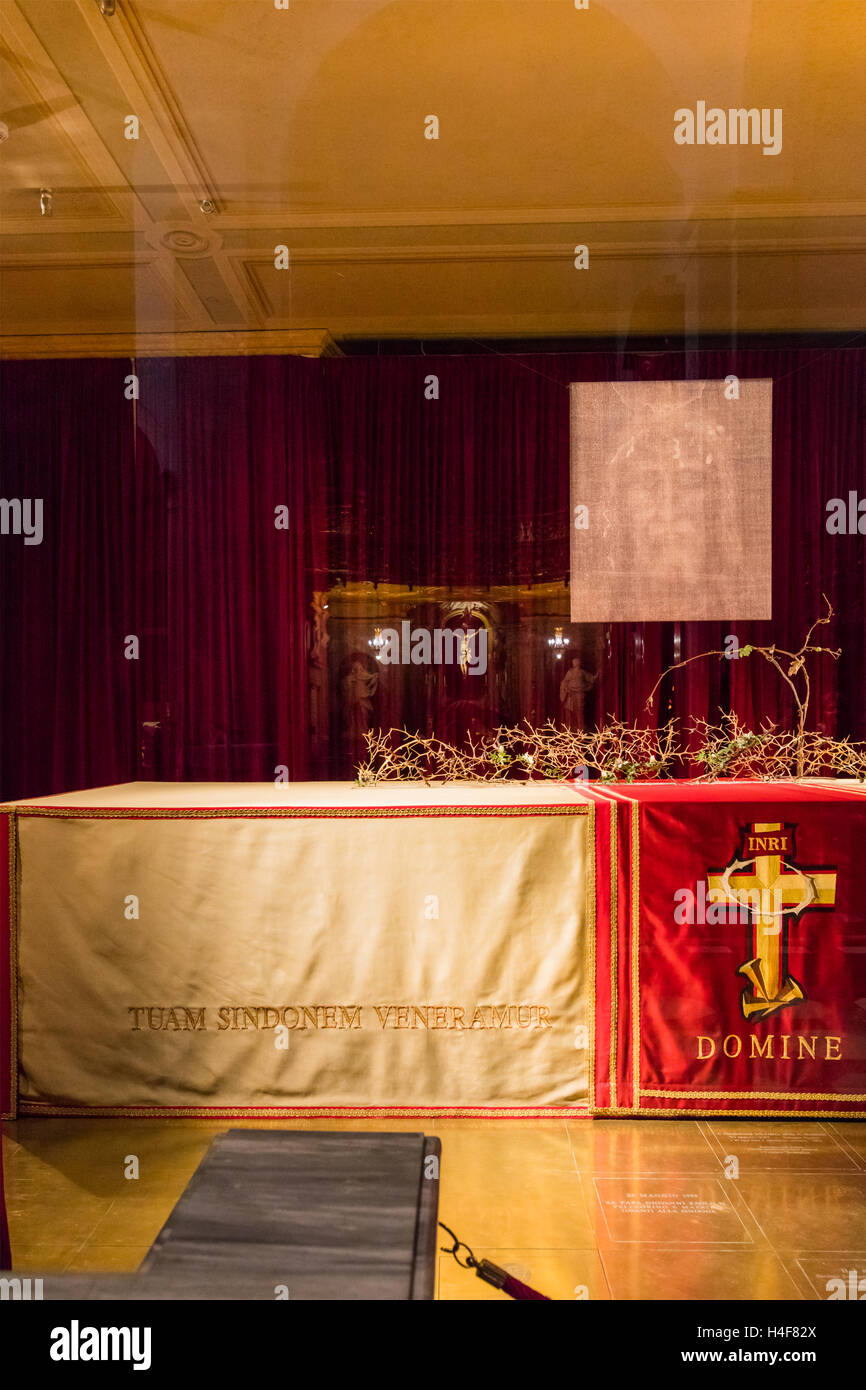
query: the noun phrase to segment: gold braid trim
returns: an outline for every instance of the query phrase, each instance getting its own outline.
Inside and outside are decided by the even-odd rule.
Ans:
[[[589,1118],[589,1109],[586,1105],[525,1107],[461,1106],[448,1107],[422,1106],[383,1106],[379,1107],[347,1106],[201,1107],[160,1107],[54,1106],[25,1101],[20,1104],[20,1114],[25,1115],[149,1118],[306,1118],[310,1119],[325,1118],[359,1119],[399,1117],[412,1118],[497,1118],[512,1119],[561,1118],[565,1115],[578,1118]]]
[[[632,1111],[640,1110],[640,1049],[639,948],[640,909],[639,902],[639,804],[636,800],[631,803],[631,900],[632,922],[632,965],[631,974],[632,996],[632,1090],[633,1098]]]
[[[844,1103],[866,1102],[866,1094],[841,1092],[833,1093],[744,1091],[708,1090],[677,1091],[658,1089],[642,1089],[640,1095],[647,1097],[682,1099],[711,1099],[717,1097],[731,1099],[748,1099],[753,1097],[757,1100],[793,1100],[836,1101]]]
[[[610,893],[610,962],[611,978],[610,1001],[611,1016],[610,1029],[610,1050],[609,1071],[610,1103],[612,1107],[617,1108],[617,1011],[618,995],[617,984],[619,915],[617,869],[617,803],[612,801],[610,807],[610,818],[609,825],[611,872]]]
[[[81,819],[164,819],[233,818],[383,818],[467,816],[587,815],[591,809],[588,805],[565,803],[521,806],[504,806],[352,808],[328,807],[314,808],[296,807],[198,808],[123,808],[16,806],[11,808],[13,816],[63,817]]]
[[[866,1119],[866,1111],[803,1110],[785,1109],[713,1109],[697,1106],[672,1109],[658,1109],[644,1108],[638,1117],[644,1119],[681,1119],[685,1117],[711,1119],[715,1117],[758,1118],[789,1118],[793,1119],[816,1118],[839,1120]],[[635,1117],[632,1109],[628,1107],[590,1108],[590,1118],[612,1116]]]
[[[587,867],[585,893],[586,915],[586,949],[587,971],[586,1003],[587,1037],[587,1089],[589,1097],[595,1097],[596,1077],[595,1000],[596,956],[596,876],[595,872],[596,850],[596,836],[599,824],[595,807],[593,803],[590,807],[589,833],[584,837],[584,859]]]

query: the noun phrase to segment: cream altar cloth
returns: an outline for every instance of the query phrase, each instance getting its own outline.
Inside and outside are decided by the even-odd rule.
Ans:
[[[13,1080],[23,1113],[180,1112],[268,1108],[277,1113],[377,1108],[387,1113],[482,1110],[519,1114],[586,1104],[593,1053],[592,1006],[595,912],[593,839],[595,807],[574,788],[561,784],[355,787],[347,784],[203,784],[133,783],[0,807],[9,820],[13,1011]]]

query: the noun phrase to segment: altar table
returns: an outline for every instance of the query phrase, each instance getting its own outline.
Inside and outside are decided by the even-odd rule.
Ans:
[[[801,782],[659,783],[603,786],[596,783],[390,784],[364,789],[345,784],[131,784],[0,807],[0,890],[8,893],[7,1014],[6,1112],[27,1114],[554,1115],[866,1116],[866,916],[861,882],[866,854],[866,787],[815,779]]]
[[[9,951],[3,953],[8,988],[6,1114],[194,1115],[557,1114],[586,1107],[593,1054],[594,802],[566,784],[355,787],[349,784],[134,783],[0,806],[0,890],[8,895]]]

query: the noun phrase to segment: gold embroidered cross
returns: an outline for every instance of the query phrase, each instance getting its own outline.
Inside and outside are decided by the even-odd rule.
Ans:
[[[805,998],[803,988],[787,971],[788,919],[797,919],[810,908],[835,905],[837,873],[833,870],[806,871],[785,860],[793,851],[791,828],[776,822],[752,824],[745,832],[741,859],[734,858],[724,871],[707,873],[708,887],[720,898],[749,910],[753,928],[753,957],[737,969],[749,982],[740,998],[744,1018],[757,1020]]]

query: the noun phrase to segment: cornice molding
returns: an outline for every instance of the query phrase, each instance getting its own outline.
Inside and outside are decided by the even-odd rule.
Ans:
[[[866,217],[866,203],[859,201],[850,202],[750,203],[739,206],[729,204],[648,204],[577,206],[554,208],[506,208],[324,209],[308,212],[287,208],[283,211],[258,214],[232,212],[230,200],[220,211],[218,224],[223,231],[252,230],[276,232],[297,229],[439,227],[562,225],[586,226],[591,225],[641,223],[785,221]]]
[[[205,332],[31,335],[0,338],[0,360],[83,358],[118,358],[294,355],[314,358],[343,355],[327,330],[273,330],[257,331],[241,330]]]

